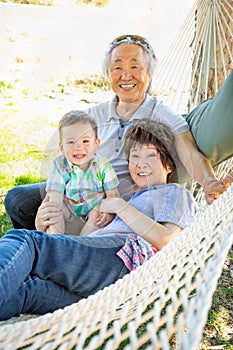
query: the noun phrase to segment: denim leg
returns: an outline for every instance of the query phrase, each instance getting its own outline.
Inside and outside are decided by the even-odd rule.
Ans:
[[[86,237],[62,235],[50,235],[39,231],[17,230],[10,230],[0,241],[0,298],[2,305],[13,296],[30,274],[35,276],[42,280],[46,280],[51,281],[68,290],[69,292],[77,294],[80,298],[88,296],[109,285],[129,272],[122,261],[115,253],[125,244],[122,238],[112,236],[98,237]],[[31,312],[35,309],[39,313],[40,307],[33,306]],[[38,291],[34,290],[30,295],[36,295]],[[34,305],[38,304],[32,297]],[[58,301],[57,307],[61,307]],[[35,284],[34,289],[38,288]],[[9,307],[13,306],[8,303]]]
[[[18,228],[35,229],[35,218],[38,208],[45,196],[45,182],[40,183],[27,185],[17,186],[10,190],[7,194],[4,202],[6,211],[11,220],[12,224],[14,228]]]
[[[20,285],[29,275],[32,269],[33,264],[35,259],[35,250],[33,246],[32,241],[27,233],[31,231],[23,230],[18,230],[14,229],[7,232],[0,240],[0,305],[7,301],[14,293],[15,291]]]
[[[37,261],[31,272],[43,279],[48,279],[67,288],[70,292],[77,293],[82,297],[86,297],[113,283],[119,278],[123,277],[129,270],[125,266],[123,262],[116,254],[124,244],[125,239],[113,236],[91,237],[85,236],[61,235],[49,235],[45,234],[42,236],[37,233],[33,239],[37,240],[38,249],[42,253],[37,256]]]
[[[51,281],[42,280],[35,276],[30,276],[26,278],[26,279],[15,292],[5,303],[0,306],[0,321],[8,319],[12,317],[17,316],[22,313],[37,314],[43,314],[54,311],[79,301],[81,297],[74,293],[70,293],[64,288]]]

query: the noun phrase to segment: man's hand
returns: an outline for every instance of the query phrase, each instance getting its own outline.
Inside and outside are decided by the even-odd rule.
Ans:
[[[226,188],[230,186],[233,181],[233,169],[226,177],[221,180],[221,181],[224,185]]]
[[[219,181],[218,180],[209,182],[203,189],[204,191],[206,200],[208,204],[210,204],[220,196],[230,185],[233,181],[233,172],[227,176],[223,179]]]

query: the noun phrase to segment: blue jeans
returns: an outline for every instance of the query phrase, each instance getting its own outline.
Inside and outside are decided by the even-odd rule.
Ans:
[[[7,194],[5,198],[5,203],[4,201],[6,211],[11,220],[12,224],[14,228],[25,228],[31,230],[35,230],[35,219],[37,211],[41,203],[45,196],[45,182],[40,183],[36,183],[34,184],[17,186],[11,189]]]
[[[9,231],[0,240],[0,320],[4,320],[20,313],[34,313],[41,314],[55,310],[78,301],[113,283],[118,279],[129,273],[123,262],[115,253],[124,245],[124,239],[115,236],[103,237],[86,237],[63,235],[51,235],[38,231],[34,231],[14,229]]]

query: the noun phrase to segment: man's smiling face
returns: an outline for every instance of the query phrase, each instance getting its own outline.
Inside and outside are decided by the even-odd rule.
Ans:
[[[130,43],[122,43],[113,49],[110,57],[110,61],[108,75],[109,73],[109,79],[112,89],[116,94],[121,102],[126,102],[131,103],[135,103],[139,105],[144,101],[147,89],[151,80],[151,78],[148,69],[148,54],[144,51],[142,47],[138,45]]]

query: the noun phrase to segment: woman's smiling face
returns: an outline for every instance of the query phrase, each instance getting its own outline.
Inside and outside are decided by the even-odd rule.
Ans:
[[[166,169],[163,165],[161,161],[160,156],[155,146],[151,144],[147,145],[143,145],[139,144],[134,145],[130,150],[129,159],[129,168],[130,174],[133,180],[137,186],[141,189],[143,189],[153,185],[167,184],[167,174],[169,173],[169,169]]]

